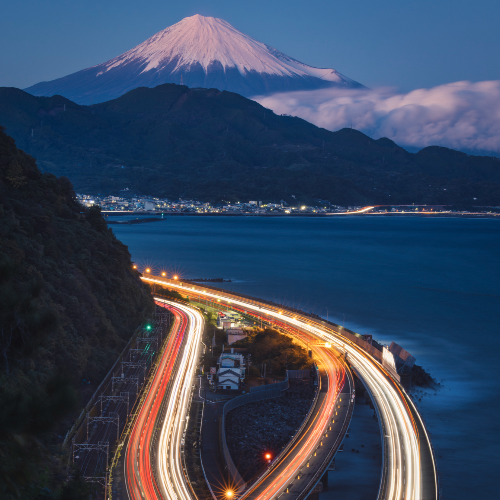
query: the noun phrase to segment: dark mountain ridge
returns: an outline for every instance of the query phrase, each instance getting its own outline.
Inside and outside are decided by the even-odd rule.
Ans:
[[[211,89],[192,89],[171,83],[153,88],[138,88],[117,99],[92,106],[80,106],[61,96],[35,97],[15,88],[0,88],[0,122],[24,150],[36,157],[43,170],[69,177],[78,191],[93,194],[116,194],[127,186],[133,193],[169,197],[192,197],[211,201],[284,200],[291,203],[296,199],[306,202],[322,199],[338,205],[408,203],[490,205],[500,202],[500,159],[474,156],[437,146],[428,147],[411,154],[387,138],[375,140],[356,130],[344,129],[334,132],[319,128],[299,118],[277,115],[253,101],[233,93]]]

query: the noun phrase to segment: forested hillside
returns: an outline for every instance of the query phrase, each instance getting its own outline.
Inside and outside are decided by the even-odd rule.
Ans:
[[[150,316],[153,307],[151,295],[133,269],[127,247],[117,240],[103,219],[98,208],[86,210],[76,202],[73,187],[68,179],[40,173],[33,158],[16,148],[14,141],[0,128],[0,498],[80,498],[75,480],[67,484],[67,456],[61,445],[68,429],[113,363],[136,328]]]
[[[500,201],[500,158],[472,156],[442,147],[428,147],[415,154],[410,153],[386,138],[375,140],[356,130],[347,129],[331,132],[295,117],[279,116],[255,102],[237,94],[210,89],[192,89],[172,83],[152,88],[137,88],[117,99],[91,106],[80,106],[60,96],[36,97],[15,88],[0,88],[0,122],[24,150],[37,157],[43,171],[69,177],[78,191],[90,194],[116,194],[128,187],[131,193],[172,198],[191,197],[213,202],[258,200],[294,203],[327,200],[337,205],[426,203],[438,204],[497,205]]]

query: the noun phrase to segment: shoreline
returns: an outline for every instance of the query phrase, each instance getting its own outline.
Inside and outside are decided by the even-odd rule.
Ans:
[[[306,217],[319,218],[342,217],[350,216],[361,217],[409,217],[438,218],[452,218],[489,219],[500,219],[500,214],[493,214],[473,213],[463,214],[441,213],[425,213],[420,214],[416,213],[339,213],[313,214],[308,213],[286,214],[264,214],[242,213],[207,213],[185,212],[168,212],[148,213],[122,212],[118,213],[102,211],[102,214],[107,217],[121,217],[126,216],[151,217],[146,220],[135,219],[135,220],[119,222],[115,221],[108,222],[108,224],[130,224],[148,222],[152,222],[165,219],[169,216],[221,217],[255,217],[288,218]],[[155,215],[158,216],[163,215],[163,218],[151,218]]]

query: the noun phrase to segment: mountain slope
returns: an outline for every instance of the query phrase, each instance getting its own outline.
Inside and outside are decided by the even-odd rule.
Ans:
[[[332,86],[357,87],[363,86],[330,68],[315,68],[302,63],[240,32],[222,19],[195,15],[163,30],[129,51],[109,61],[50,82],[41,82],[25,90],[36,96],[49,96],[60,94],[80,104],[98,103],[116,98],[137,87],[152,87],[165,83],[182,83],[190,87],[216,88],[239,93],[246,96],[259,95],[277,91],[302,90]]]
[[[388,139],[374,140],[358,131],[349,129],[332,132],[317,127],[299,118],[277,115],[253,101],[233,93],[167,84],[152,88],[136,89],[117,99],[90,107],[78,105],[60,96],[35,97],[18,89],[0,88],[0,121],[23,149],[38,158],[38,163],[45,171],[68,176],[80,192],[117,194],[120,189],[129,188],[136,193],[176,198],[183,196],[212,201],[224,200],[237,201],[256,199],[267,201],[326,200],[338,205],[406,203],[493,205],[500,201],[500,159],[471,156],[445,148],[431,147],[414,154],[407,152]]]
[[[68,450],[62,450],[63,437],[114,362],[136,328],[151,314],[153,307],[151,295],[133,270],[128,250],[110,231],[98,210],[86,210],[76,202],[74,191],[68,179],[40,173],[33,158],[16,148],[15,142],[0,129],[0,481],[0,498],[53,499],[67,477]],[[65,498],[88,498],[88,495],[74,496],[67,491]],[[82,385],[82,378],[91,379],[91,385]]]

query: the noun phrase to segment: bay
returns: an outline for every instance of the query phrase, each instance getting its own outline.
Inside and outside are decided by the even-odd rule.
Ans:
[[[481,493],[481,498],[495,498],[499,441],[498,421],[500,406],[498,390],[500,303],[500,221],[488,219],[385,217],[292,218],[170,216],[159,222],[130,225],[113,225],[113,231],[127,246],[140,269],[149,266],[156,272],[164,271],[187,278],[223,278],[234,280],[218,286],[313,312],[361,333],[371,333],[380,343],[389,344],[394,340],[411,353],[444,386],[436,392],[426,390],[418,404],[429,429],[436,454],[444,498],[467,499]]]

